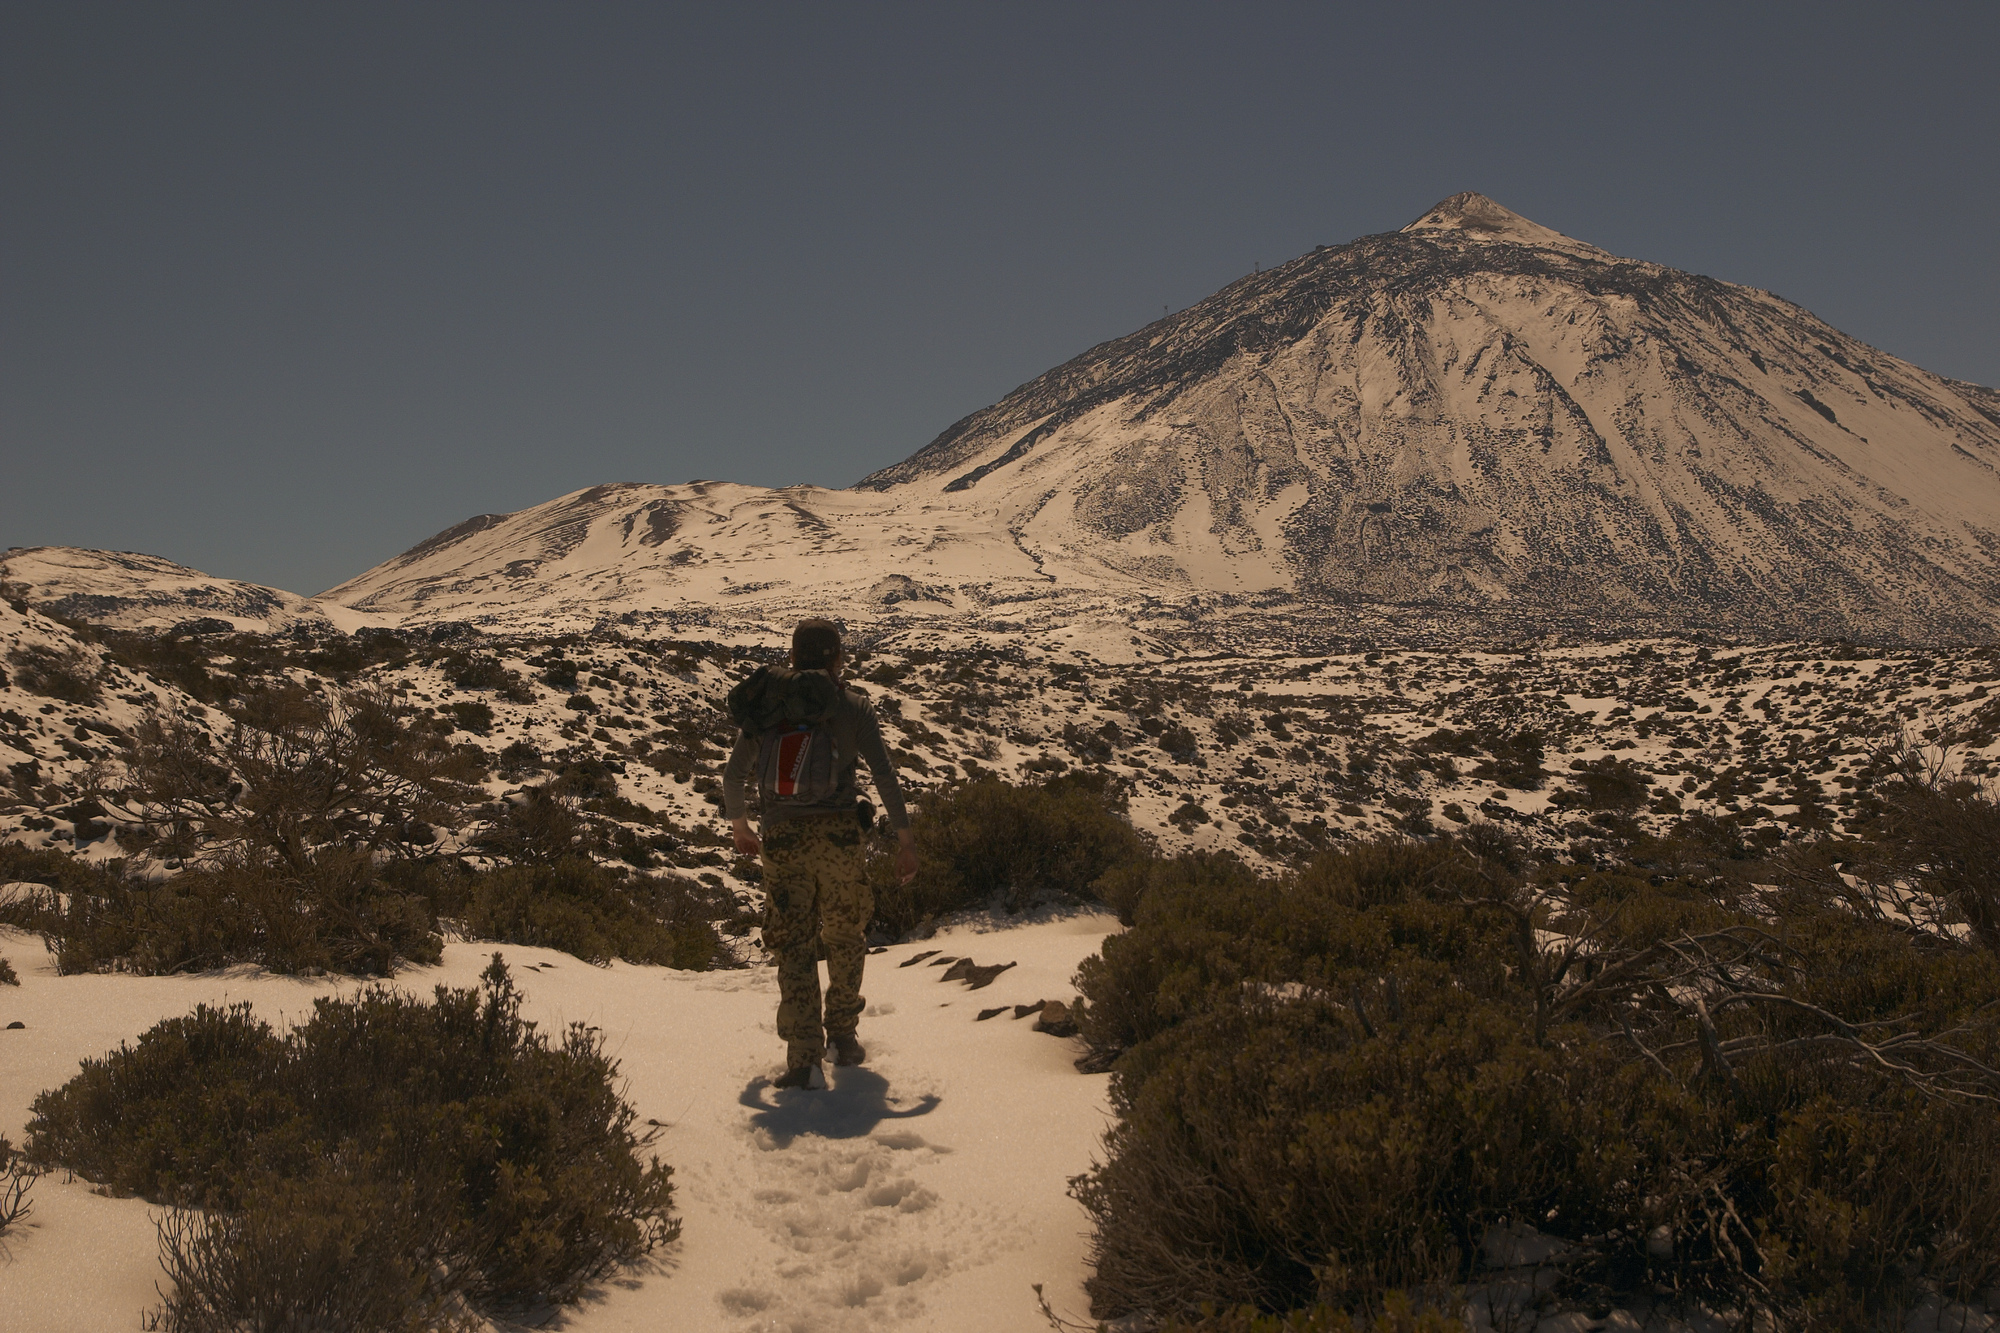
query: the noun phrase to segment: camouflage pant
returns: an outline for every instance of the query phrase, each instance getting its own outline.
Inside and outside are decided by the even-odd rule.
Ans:
[[[855,1032],[865,1002],[860,990],[866,951],[865,932],[873,910],[872,892],[863,872],[860,829],[852,815],[806,817],[772,824],[763,839],[763,872],[767,903],[763,931],[764,944],[776,958],[780,991],[777,1028],[787,1045],[789,1067],[822,1059],[828,1039]],[[829,968],[823,1016],[817,960],[822,942]]]

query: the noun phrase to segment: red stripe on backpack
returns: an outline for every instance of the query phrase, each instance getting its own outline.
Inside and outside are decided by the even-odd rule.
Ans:
[[[792,797],[798,795],[800,778],[804,775],[811,748],[812,731],[809,727],[781,734],[778,740],[778,756],[775,791],[779,797]]]

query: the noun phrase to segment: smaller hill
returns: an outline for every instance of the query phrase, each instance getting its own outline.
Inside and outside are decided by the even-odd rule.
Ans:
[[[278,589],[214,576],[154,555],[66,547],[9,548],[0,558],[0,582],[14,587],[31,606],[59,618],[117,630],[181,630],[194,632],[280,634],[296,629],[350,631],[376,622],[369,615]]]

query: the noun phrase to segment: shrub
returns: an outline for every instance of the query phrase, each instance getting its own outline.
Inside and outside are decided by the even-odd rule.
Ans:
[[[33,1209],[30,1193],[41,1172],[24,1159],[4,1136],[0,1136],[0,1236],[4,1236],[13,1225],[29,1216]]]
[[[1915,887],[1943,908],[1943,916],[1965,924],[1985,947],[2000,955],[2000,806],[1988,792],[1967,781],[1931,782],[1907,767],[1900,781],[1885,785],[1883,812],[1875,829],[1874,867],[1884,879],[1899,879]]]
[[[537,771],[543,766],[542,757],[537,747],[525,739],[515,739],[499,752],[498,763],[503,771],[516,773]]]
[[[484,690],[499,689],[510,683],[512,675],[498,659],[488,654],[454,652],[448,655],[442,664],[445,676],[453,686],[462,689]]]
[[[668,1167],[641,1163],[632,1110],[616,1093],[616,1065],[580,1024],[554,1042],[519,1017],[519,998],[497,954],[477,990],[438,987],[431,1004],[378,987],[348,999],[318,999],[306,1024],[280,1035],[239,1004],[165,1021],[34,1100],[27,1149],[33,1161],[63,1165],[114,1190],[182,1209],[210,1209],[208,1219],[179,1215],[162,1226],[163,1260],[180,1285],[162,1312],[167,1328],[309,1327],[423,1327],[460,1296],[484,1312],[574,1299],[590,1280],[676,1234]]]
[[[235,683],[229,676],[211,673],[209,652],[196,640],[183,636],[99,631],[115,660],[162,683],[170,684],[204,704],[220,705],[231,697]]]
[[[494,714],[491,706],[483,701],[455,702],[445,709],[458,728],[483,736],[490,731],[494,721]]]
[[[19,687],[31,692],[70,703],[87,704],[96,702],[100,696],[98,681],[101,665],[91,654],[76,646],[55,649],[23,644],[7,654]]]
[[[1117,913],[1122,924],[1132,926],[1140,902],[1151,892],[1164,890],[1175,893],[1210,892],[1226,895],[1256,882],[1257,874],[1230,852],[1193,852],[1169,858],[1150,857],[1123,862],[1106,873],[1092,886],[1097,897]]]
[[[466,897],[462,920],[467,931],[477,937],[563,950],[587,961],[602,962],[614,958],[700,971],[722,962],[733,963],[712,923],[735,915],[735,903],[722,891],[683,878],[630,875],[574,855],[551,862],[504,867],[473,876],[460,890]]]
[[[251,962],[288,974],[317,969],[385,976],[400,958],[428,964],[442,956],[430,903],[394,885],[366,854],[328,850],[295,873],[285,866],[236,859],[185,871],[157,883],[131,876],[120,861],[99,867],[57,853],[41,855],[60,864],[33,864],[34,854],[12,845],[0,849],[0,863],[17,862],[14,878],[50,885],[37,902],[0,910],[0,919],[39,932],[56,952],[59,973],[113,969],[160,975]]]
[[[303,879],[321,849],[409,852],[412,841],[402,835],[420,829],[419,845],[428,844],[431,825],[456,826],[480,776],[477,748],[453,746],[428,729],[411,727],[393,697],[371,690],[332,696],[287,685],[249,694],[220,745],[186,720],[152,715],[141,722],[129,759],[131,782],[121,795],[141,813],[133,847],[155,847],[162,855],[184,859],[224,852],[240,859],[281,865]]]
[[[1475,765],[1471,774],[1474,779],[1491,782],[1498,786],[1525,791],[1540,790],[1546,778],[1545,753],[1542,736],[1530,728],[1510,734],[1481,737],[1492,757]]]
[[[216,1212],[177,1209],[157,1220],[162,1264],[175,1291],[149,1326],[175,1333],[234,1333],[246,1327],[384,1330],[394,1333],[466,1333],[492,1326],[467,1310],[438,1251],[435,1210],[421,1207],[407,1181],[393,1189],[380,1179],[358,1178],[322,1164],[303,1180],[265,1179],[251,1184],[239,1209]]]
[[[19,986],[19,977],[8,960],[0,956],[0,984]]]
[[[713,924],[739,914],[733,899],[722,890],[675,876],[646,876],[596,864],[563,841],[548,858],[476,873],[438,860],[375,862],[363,855],[321,855],[303,882],[277,867],[235,862],[184,871],[159,883],[135,878],[120,861],[99,866],[63,853],[0,844],[0,880],[42,883],[50,892],[0,907],[0,921],[40,933],[55,951],[61,974],[112,969],[162,975],[253,961],[282,974],[317,971],[386,976],[400,960],[434,964],[442,955],[438,917],[455,917],[473,937],[566,950],[593,963],[615,958],[693,970],[736,965]]]
[[[1386,1310],[1372,1319],[1365,1316],[1357,1318],[1346,1311],[1322,1304],[1284,1314],[1265,1314],[1248,1305],[1188,1320],[1170,1319],[1160,1328],[1159,1333],[1465,1333],[1465,1323],[1432,1307],[1413,1311],[1408,1300],[1398,1292],[1385,1301]]]
[[[897,937],[942,913],[994,903],[1014,913],[1047,896],[1088,899],[1096,881],[1110,870],[1145,855],[1146,844],[1117,811],[1115,794],[1102,778],[1072,772],[1040,785],[1017,786],[993,778],[974,781],[933,794],[921,805],[911,821],[921,867],[913,884],[899,885],[890,870],[889,843],[879,843],[872,861],[877,924]]]
[[[1650,780],[1644,771],[1623,758],[1605,757],[1590,762],[1572,761],[1570,779],[1579,788],[1575,802],[1590,810],[1610,810],[1629,812],[1645,804]]]
[[[398,886],[384,863],[419,855],[438,841],[433,824],[457,825],[479,774],[477,756],[405,723],[389,696],[364,690],[335,698],[287,685],[248,694],[220,745],[186,720],[151,716],[139,726],[122,798],[139,812],[137,827],[120,831],[121,846],[193,864],[160,884],[132,877],[118,863],[100,870],[55,857],[18,876],[57,888],[13,922],[41,932],[57,950],[59,969],[66,972],[115,967],[156,974],[252,961],[286,973],[316,969],[385,975],[399,959],[434,962],[441,951],[431,904]]]
[[[1072,1185],[1095,1224],[1092,1296],[1097,1313],[1193,1317],[1204,1304],[1272,1311],[1376,1306],[1395,1290],[1468,1281],[1488,1228],[1525,1222],[1570,1243],[1556,1274],[1558,1300],[1665,1289],[1767,1314],[1781,1327],[1854,1326],[1915,1297],[1926,1280],[1964,1298],[2000,1275],[2000,1128],[1989,1108],[2000,1091],[2000,964],[1989,954],[1793,896],[1777,922],[1735,911],[1703,889],[1639,872],[1584,875],[1564,894],[1531,882],[1516,852],[1484,830],[1427,844],[1379,843],[1332,853],[1285,879],[1261,880],[1215,865],[1121,872],[1106,883],[1141,882],[1130,929],[1080,969],[1085,1038],[1114,1064],[1105,1160]]]

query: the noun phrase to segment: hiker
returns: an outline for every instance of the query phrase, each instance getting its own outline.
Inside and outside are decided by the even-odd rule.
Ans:
[[[905,884],[916,876],[916,852],[902,793],[873,712],[864,697],[841,684],[846,661],[837,625],[826,619],[806,619],[794,631],[789,668],[761,667],[729,694],[729,711],[741,730],[724,770],[723,802],[739,855],[762,857],[766,908],[762,939],[777,961],[780,997],[776,1027],[787,1044],[787,1071],[773,1083],[778,1088],[808,1088],[830,1044],[838,1066],[859,1065],[866,1057],[855,1031],[865,1003],[860,991],[873,898],[863,870],[862,845],[874,811],[856,792],[856,762],[865,758],[899,843],[895,870]],[[761,802],[761,838],[751,830],[746,811],[746,782],[754,768]],[[829,968],[823,1012],[817,962],[821,943]]]

